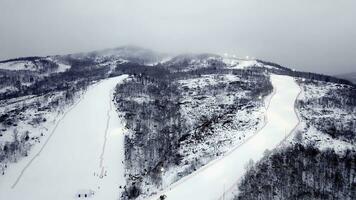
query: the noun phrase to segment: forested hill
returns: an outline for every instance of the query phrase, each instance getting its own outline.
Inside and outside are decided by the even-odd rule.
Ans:
[[[125,74],[129,75],[125,81],[114,89],[113,101],[118,112],[125,122],[125,184],[121,199],[143,199],[174,183],[204,166],[214,159],[220,158],[255,134],[266,122],[265,100],[271,96],[273,89],[270,78],[271,74],[276,74],[294,77],[302,91],[296,103],[297,112],[300,119],[297,134],[290,137],[286,147],[269,153],[256,165],[252,166],[239,186],[240,193],[236,199],[292,198],[321,199],[335,197],[350,199],[354,197],[355,182],[356,100],[356,86],[349,81],[325,75],[296,71],[274,63],[255,59],[245,59],[227,55],[203,54],[186,54],[174,56],[136,47],[127,46],[118,48],[77,54],[19,58],[0,61],[0,172],[5,174],[7,167],[27,156],[34,146],[39,144],[49,132],[51,126],[71,105],[75,104],[88,87],[104,79]],[[284,181],[273,182],[276,178]],[[277,168],[281,163],[285,168]],[[299,186],[298,190],[288,191]],[[257,186],[258,190],[252,190]]]

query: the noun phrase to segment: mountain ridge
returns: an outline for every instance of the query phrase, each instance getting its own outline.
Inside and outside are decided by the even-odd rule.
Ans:
[[[190,53],[170,55],[170,54],[156,52],[152,50],[136,46],[128,45],[119,47],[71,54],[57,55],[21,57],[3,60],[0,61],[0,70],[17,70],[34,71],[41,70],[45,72],[52,71],[56,72],[55,68],[59,69],[56,71],[62,72],[68,69],[74,65],[83,65],[87,66],[104,65],[110,65],[125,62],[135,63],[149,66],[160,65],[172,66],[184,64],[192,66],[192,69],[206,66],[220,61],[220,64],[233,65],[237,63],[249,61],[256,61],[256,63],[250,65],[250,67],[256,66],[271,67],[297,75],[303,73],[307,73],[325,77],[325,79],[329,79],[347,84],[354,84],[354,77],[350,80],[344,75],[339,75],[331,76],[317,73],[298,71],[292,69],[273,62],[257,59],[249,59],[239,58],[235,56],[222,55],[211,53]],[[7,64],[14,64],[15,67],[11,68],[13,66],[4,66]],[[27,62],[25,63],[17,63],[19,62]]]

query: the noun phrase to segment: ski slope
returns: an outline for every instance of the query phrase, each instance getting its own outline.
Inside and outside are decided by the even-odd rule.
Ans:
[[[124,161],[124,126],[119,118],[112,101],[112,96],[113,90],[116,85],[124,80],[128,76],[124,75],[123,76],[107,79],[89,87],[88,91],[84,95],[81,100],[68,111],[55,127],[53,133],[46,142],[41,143],[43,146],[36,151],[31,151],[30,155],[10,167],[5,175],[0,177],[0,200],[60,200],[83,199],[85,194],[92,199],[113,199],[118,199],[121,192],[119,185],[125,185],[123,159]]]
[[[267,110],[267,123],[260,131],[250,138],[244,143],[222,158],[211,163],[192,174],[182,179],[160,193],[149,199],[154,200],[159,199],[159,195],[166,195],[168,200],[196,199],[207,200],[217,200],[224,194],[226,190],[235,184],[237,180],[241,178],[245,171],[245,166],[251,159],[256,161],[262,158],[263,154],[266,149],[273,149],[285,139],[286,135],[292,131],[297,125],[299,121],[294,109],[296,98],[301,90],[292,77],[276,75],[271,75],[271,79],[274,89],[274,93],[269,103]]]

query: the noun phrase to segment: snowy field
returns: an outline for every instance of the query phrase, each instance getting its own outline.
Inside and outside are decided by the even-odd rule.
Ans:
[[[37,145],[44,145],[40,148],[37,148],[30,152],[29,156],[14,164],[8,169],[6,174],[0,177],[0,200],[18,200],[22,199],[33,200],[60,200],[81,199],[86,195],[92,199],[118,199],[121,192],[120,185],[124,185],[124,168],[123,164],[124,156],[124,145],[123,141],[124,137],[124,127],[116,112],[112,100],[112,93],[116,84],[122,82],[127,76],[123,76],[107,79],[90,87],[83,97],[65,116],[58,124],[49,140]]]
[[[266,149],[273,149],[285,138],[288,133],[294,130],[298,123],[298,119],[294,109],[295,101],[300,91],[300,89],[293,78],[288,76],[271,75],[271,79],[274,89],[274,94],[271,99],[267,112],[267,123],[260,131],[225,156],[203,167],[199,170],[175,183],[157,195],[150,199],[154,200],[158,199],[160,195],[166,195],[168,200],[196,199],[213,200],[219,199],[222,195],[242,177],[245,171],[245,167],[251,159],[256,161],[262,158],[263,154]]]

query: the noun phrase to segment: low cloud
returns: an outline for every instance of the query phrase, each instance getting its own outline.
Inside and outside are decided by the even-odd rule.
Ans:
[[[151,0],[63,0],[59,1],[47,0],[22,1],[18,0],[1,0],[0,5],[0,59],[24,56],[37,55],[62,54],[94,50],[130,44],[141,46],[164,52],[176,53],[191,52],[233,53],[242,56],[256,57],[276,62],[296,69],[330,74],[343,73],[355,70],[356,58],[354,54],[356,50],[356,2],[352,0],[342,0],[338,1],[330,0],[293,0],[289,1],[281,0],[268,1],[258,0]]]

